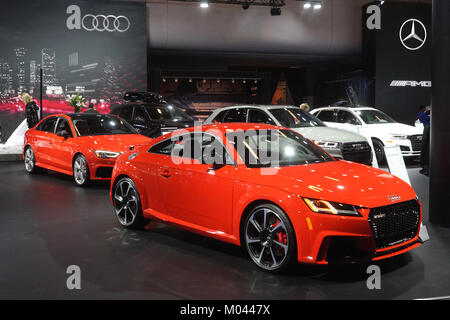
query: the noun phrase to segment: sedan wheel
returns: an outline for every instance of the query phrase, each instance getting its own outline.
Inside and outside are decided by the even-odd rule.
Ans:
[[[24,159],[25,168],[27,172],[31,174],[36,173],[38,169],[35,164],[35,157],[33,149],[30,147],[28,147],[25,152]]]
[[[141,204],[139,194],[135,185],[131,179],[127,178],[123,178],[115,185],[114,192],[114,200],[113,198],[115,214],[118,220],[121,225],[127,228],[134,228],[141,227],[146,221],[143,216]]]
[[[243,236],[246,246],[248,252],[253,261],[260,267],[266,270],[273,271],[280,271],[286,268],[290,263],[295,253],[296,248],[294,231],[286,215],[282,210],[272,204],[267,204],[256,207],[248,216],[245,223],[245,227]]]
[[[75,183],[80,186],[86,186],[89,182],[89,170],[87,161],[85,157],[81,155],[78,155],[75,159],[73,166],[73,174]]]

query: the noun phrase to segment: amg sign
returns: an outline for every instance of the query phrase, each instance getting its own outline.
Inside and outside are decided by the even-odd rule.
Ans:
[[[391,87],[417,87],[430,88],[432,85],[431,81],[422,81],[404,80],[393,80],[390,84]]]

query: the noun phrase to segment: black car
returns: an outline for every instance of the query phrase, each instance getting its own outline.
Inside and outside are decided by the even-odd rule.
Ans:
[[[174,106],[166,102],[161,95],[149,92],[129,92],[125,94],[124,99],[127,103],[117,106],[112,109],[111,114],[118,115],[130,123],[133,127],[137,129],[140,134],[153,138],[181,128],[186,128],[194,125],[194,119],[190,116],[182,109]]]

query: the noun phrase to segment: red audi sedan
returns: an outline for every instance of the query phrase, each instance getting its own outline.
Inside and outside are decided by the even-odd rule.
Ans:
[[[26,132],[23,153],[26,171],[31,174],[38,172],[39,168],[44,168],[73,176],[76,184],[83,187],[88,184],[90,180],[107,180],[111,178],[112,171],[116,158],[123,152],[128,151],[136,146],[146,144],[151,141],[151,139],[138,134],[134,128],[118,116],[82,113],[84,114],[57,114],[46,117],[33,128]]]
[[[150,219],[155,219],[206,236],[244,247],[256,265],[266,270],[281,271],[294,261],[318,264],[378,260],[401,254],[419,246],[422,242],[419,236],[421,225],[421,206],[414,191],[407,183],[384,171],[361,164],[336,160],[320,148],[294,131],[281,127],[240,123],[212,125],[179,130],[154,140],[147,145],[119,156],[113,171],[110,195],[116,217],[123,227],[140,227]]]

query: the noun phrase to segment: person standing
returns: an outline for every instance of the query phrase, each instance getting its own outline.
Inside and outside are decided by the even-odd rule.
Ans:
[[[39,108],[36,103],[28,93],[24,93],[21,95],[21,99],[25,105],[25,111],[28,128],[33,128],[39,121]]]
[[[420,106],[418,114],[419,121],[423,124],[424,128],[423,132],[422,141],[420,161],[420,166],[423,168],[419,172],[427,176],[429,175],[429,160],[430,138],[430,112],[426,106]]]

